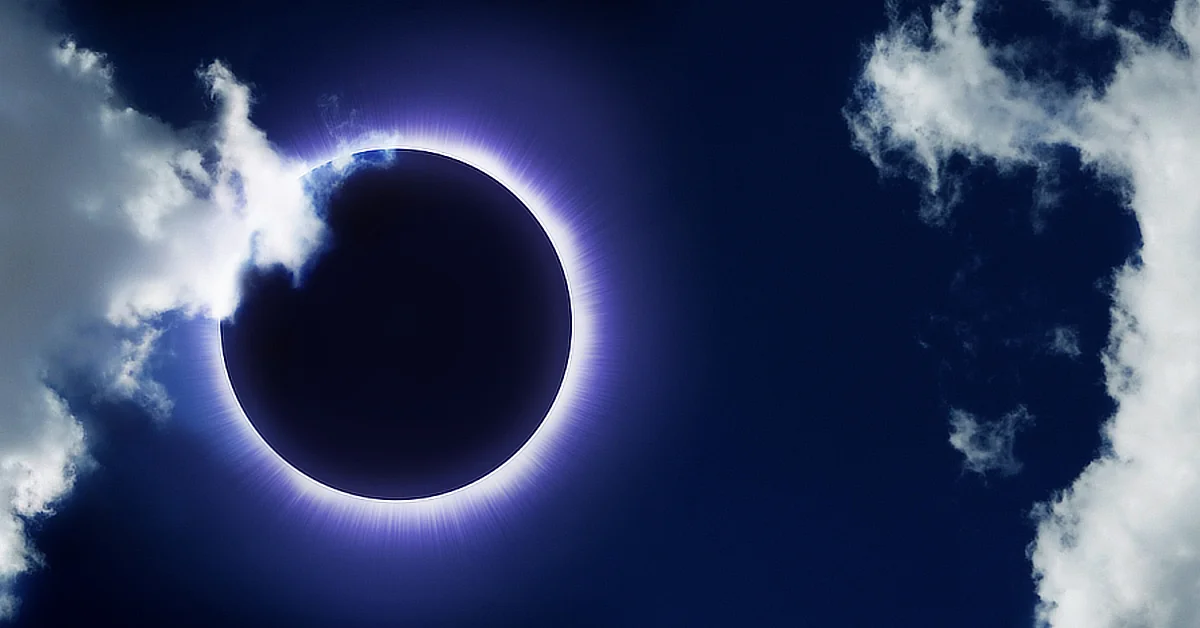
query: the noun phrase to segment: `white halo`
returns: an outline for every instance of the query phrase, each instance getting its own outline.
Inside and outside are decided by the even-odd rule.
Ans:
[[[223,360],[219,321],[212,321],[211,338],[204,340],[209,348],[215,387],[223,403],[223,412],[235,428],[242,453],[270,485],[290,490],[295,500],[322,510],[321,516],[355,528],[414,529],[433,532],[444,528],[459,529],[465,520],[485,514],[492,516],[550,464],[568,426],[582,418],[581,392],[591,390],[597,379],[596,357],[598,345],[597,288],[590,271],[592,266],[562,216],[553,210],[537,187],[514,171],[505,162],[477,144],[434,137],[405,138],[377,135],[351,148],[341,147],[336,157],[310,163],[307,172],[330,163],[339,170],[353,164],[358,154],[381,150],[410,150],[442,155],[475,168],[505,186],[531,212],[549,238],[566,277],[570,307],[571,333],[565,373],[552,405],[536,430],[518,451],[491,472],[465,486],[437,495],[407,499],[384,499],[359,496],[323,484],[289,464],[258,434],[236,398]]]

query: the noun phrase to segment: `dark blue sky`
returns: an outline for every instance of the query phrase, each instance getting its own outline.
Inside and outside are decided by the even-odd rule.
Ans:
[[[1073,480],[1099,447],[1099,424],[1112,410],[1097,356],[1107,336],[1109,297],[1101,283],[1137,244],[1137,228],[1111,193],[1093,190],[1068,156],[1060,184],[1063,195],[1035,233],[1031,174],[968,173],[964,209],[943,227],[921,222],[917,186],[881,175],[852,144],[842,113],[862,65],[862,47],[887,25],[883,2],[499,3],[206,3],[65,2],[56,19],[83,44],[109,53],[122,91],[136,107],[183,127],[209,114],[193,71],[219,57],[256,90],[255,120],[284,150],[304,154],[327,138],[327,95],[339,96],[341,122],[371,128],[431,106],[528,146],[552,179],[597,217],[592,241],[608,261],[618,329],[610,349],[617,374],[577,455],[495,530],[446,547],[364,538],[313,525],[298,510],[282,508],[223,451],[188,324],[174,326],[157,364],[176,401],[175,417],[156,425],[133,407],[99,406],[86,418],[98,464],[33,536],[48,565],[22,580],[19,625],[568,626],[1028,626],[1036,599],[1025,547],[1034,539],[1029,509]],[[1024,469],[1013,477],[971,475],[948,442],[950,408],[996,417],[1022,404],[1037,418],[1015,444]],[[1045,336],[1059,324],[1077,328],[1082,356],[1074,359],[1045,351]],[[994,26],[1024,36],[1049,32],[1034,17]]]

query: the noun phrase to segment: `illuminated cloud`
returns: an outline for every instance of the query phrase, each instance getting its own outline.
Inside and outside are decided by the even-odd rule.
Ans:
[[[1119,185],[1138,221],[1143,241],[1139,254],[1115,274],[1110,341],[1103,357],[1109,390],[1118,407],[1103,429],[1105,449],[1069,487],[1034,511],[1039,525],[1030,553],[1039,596],[1038,621],[1055,627],[1200,626],[1200,455],[1200,176],[1200,60],[1191,52],[1200,49],[1200,3],[1181,0],[1174,7],[1170,36],[1151,42],[1106,18],[1105,3],[1082,8],[1059,0],[1052,7],[1087,36],[1115,38],[1122,57],[1104,88],[1071,92],[1002,70],[997,59],[1014,51],[990,47],[981,40],[976,24],[977,3],[967,0],[935,7],[930,25],[916,21],[896,22],[870,46],[857,95],[845,112],[857,145],[883,169],[903,168],[924,183],[927,217],[942,218],[958,199],[945,165],[955,154],[983,167],[1054,169],[1047,148],[1073,148],[1097,178]]]
[[[949,443],[964,456],[963,468],[980,475],[996,472],[1002,475],[1013,475],[1022,468],[1013,451],[1015,438],[1018,431],[1032,422],[1033,418],[1024,407],[1020,407],[994,421],[982,422],[975,416],[960,409],[951,410],[950,423],[951,430]]]
[[[305,168],[278,155],[249,119],[250,91],[218,62],[199,73],[218,111],[202,142],[121,103],[111,66],[100,55],[46,30],[38,16],[22,11],[23,2],[0,5],[0,122],[0,367],[0,616],[12,615],[18,605],[11,592],[11,581],[41,560],[25,535],[29,519],[52,514],[55,503],[71,489],[79,466],[86,461],[86,434],[59,392],[47,382],[53,371],[71,368],[90,373],[107,396],[138,401],[160,415],[171,409],[165,390],[147,377],[146,362],[158,333],[153,324],[166,311],[219,316],[232,312],[237,300],[237,273],[245,263],[300,265],[318,243],[323,232],[298,181]]]

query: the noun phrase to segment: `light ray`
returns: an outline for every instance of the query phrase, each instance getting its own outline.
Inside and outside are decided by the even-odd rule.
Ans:
[[[223,358],[219,320],[206,320],[200,339],[219,407],[218,419],[237,455],[267,490],[278,491],[287,503],[305,507],[312,519],[360,533],[404,533],[426,538],[460,535],[473,524],[505,518],[508,509],[562,458],[562,449],[571,431],[578,431],[589,414],[588,398],[602,388],[600,353],[602,318],[599,314],[598,258],[576,236],[577,224],[572,224],[563,208],[552,204],[548,194],[529,177],[529,167],[517,168],[481,144],[444,133],[428,134],[376,134],[351,145],[340,145],[332,156],[310,161],[308,171],[329,164],[346,176],[360,154],[378,150],[417,150],[453,158],[488,175],[511,191],[534,216],[551,241],[566,277],[571,312],[571,335],[564,377],[550,409],[532,436],[515,454],[490,473],[461,488],[433,496],[409,499],[383,499],[362,497],[324,485],[287,463],[258,433],[236,399]]]

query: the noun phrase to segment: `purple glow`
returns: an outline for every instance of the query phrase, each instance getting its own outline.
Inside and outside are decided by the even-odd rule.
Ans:
[[[519,198],[541,224],[557,253],[566,277],[571,307],[572,332],[564,379],[549,412],[524,446],[494,471],[464,487],[435,496],[413,499],[390,500],[360,497],[321,484],[284,461],[259,435],[237,402],[223,361],[219,319],[203,326],[201,345],[211,378],[211,389],[217,398],[222,432],[228,434],[231,451],[265,487],[291,504],[305,506],[311,518],[359,533],[403,533],[435,538],[460,535],[466,526],[500,519],[520,493],[528,492],[562,455],[564,436],[588,419],[586,395],[594,395],[603,382],[599,357],[602,335],[597,275],[602,273],[595,254],[580,243],[575,234],[582,229],[577,215],[572,225],[564,218],[561,203],[553,203],[528,173],[528,168],[514,168],[512,159],[499,156],[478,142],[444,133],[378,134],[335,148],[334,157],[308,160],[308,171],[330,162],[336,170],[348,175],[358,153],[382,149],[412,149],[440,154],[473,166],[501,183]]]

